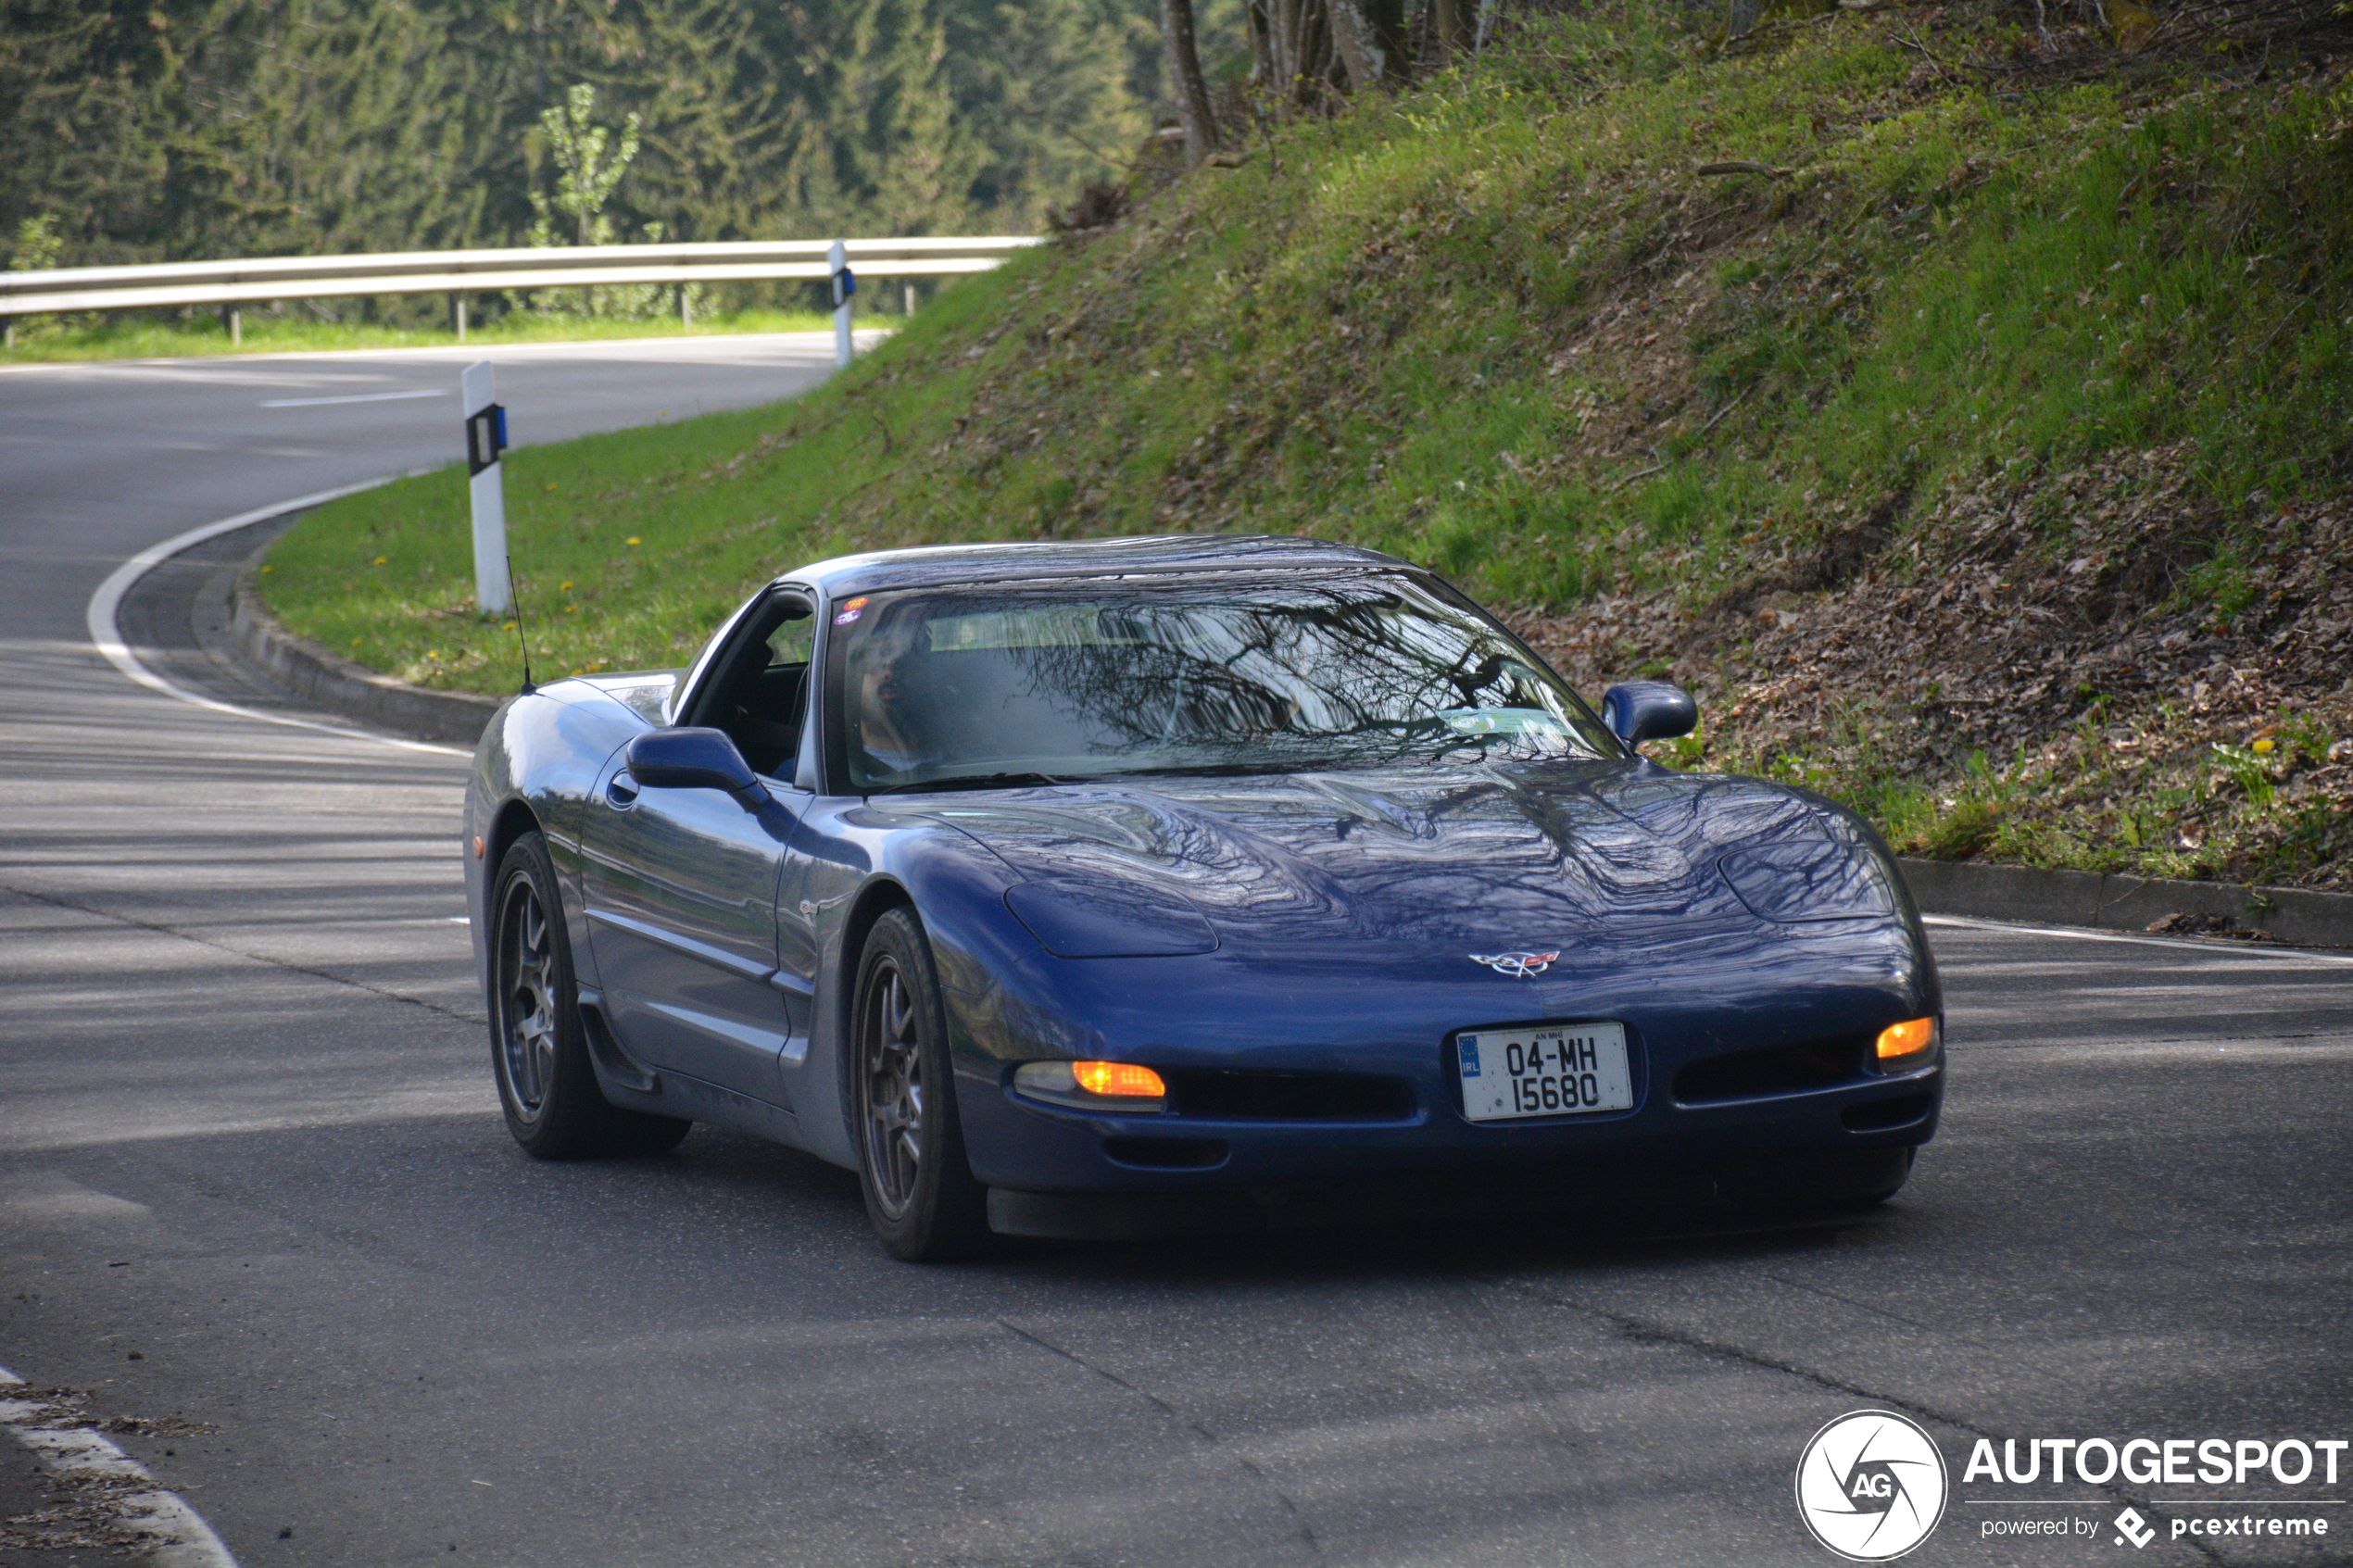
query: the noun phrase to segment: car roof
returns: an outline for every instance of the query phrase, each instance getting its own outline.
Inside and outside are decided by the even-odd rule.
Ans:
[[[1410,569],[1410,563],[1376,550],[1299,537],[1208,534],[936,546],[856,554],[812,563],[775,580],[817,586],[828,596],[911,587],[1126,574],[1302,569]]]

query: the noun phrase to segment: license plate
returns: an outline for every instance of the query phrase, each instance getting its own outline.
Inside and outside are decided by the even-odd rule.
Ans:
[[[1625,1031],[1621,1022],[1608,1022],[1554,1027],[1489,1031],[1457,1037],[1458,1068],[1466,1117],[1476,1123],[1627,1110],[1633,1104]]]

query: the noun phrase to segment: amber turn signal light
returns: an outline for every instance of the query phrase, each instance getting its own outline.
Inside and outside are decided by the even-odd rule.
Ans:
[[[1166,1092],[1164,1081],[1153,1070],[1139,1065],[1094,1060],[1081,1060],[1071,1063],[1075,1080],[1080,1088],[1096,1095],[1127,1098],[1164,1098]]]
[[[1133,1064],[1097,1060],[1026,1062],[1016,1071],[1013,1085],[1022,1094],[1061,1104],[1132,1112],[1161,1110],[1166,1096],[1164,1082],[1153,1069]]]
[[[1883,1030],[1877,1037],[1876,1053],[1879,1061],[1887,1062],[1919,1055],[1934,1047],[1938,1037],[1937,1022],[1931,1018],[1922,1018],[1896,1023]]]

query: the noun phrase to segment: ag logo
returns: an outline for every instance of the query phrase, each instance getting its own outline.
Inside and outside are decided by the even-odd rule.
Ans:
[[[1862,1411],[1843,1415],[1822,1427],[1805,1447],[1796,1473],[1796,1495],[1802,1519],[1817,1540],[1832,1553],[1853,1562],[1880,1562],[1900,1557],[1925,1540],[1939,1522],[1947,1499],[1948,1478],[1942,1454],[1924,1430],[1906,1417],[1886,1411]]]

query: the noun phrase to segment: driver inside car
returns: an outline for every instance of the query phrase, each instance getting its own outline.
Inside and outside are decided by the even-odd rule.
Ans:
[[[933,749],[924,745],[912,710],[920,671],[927,648],[927,629],[920,620],[902,616],[877,625],[870,634],[871,644],[862,651],[858,708],[854,719],[859,744],[879,771],[905,774],[933,759]]]

